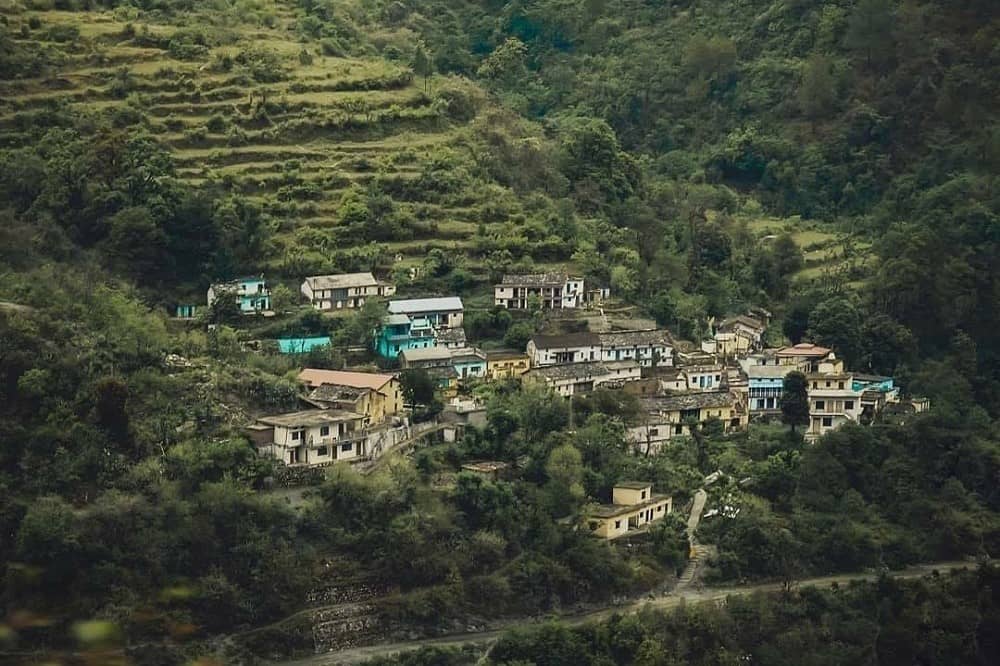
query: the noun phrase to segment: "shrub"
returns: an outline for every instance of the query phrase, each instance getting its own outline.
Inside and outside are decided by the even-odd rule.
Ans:
[[[79,38],[80,32],[79,27],[74,24],[61,24],[52,26],[48,29],[47,34],[48,38],[54,41],[62,43],[73,42]]]
[[[220,133],[224,131],[228,124],[228,119],[219,114],[215,114],[206,122],[206,128],[209,132]]]

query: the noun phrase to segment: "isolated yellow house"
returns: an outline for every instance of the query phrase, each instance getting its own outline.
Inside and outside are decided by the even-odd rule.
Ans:
[[[614,486],[611,504],[598,505],[587,512],[585,517],[586,523],[594,536],[606,539],[613,539],[639,529],[662,518],[672,512],[672,497],[665,495],[657,495],[652,492],[652,484],[647,482],[622,482]]]

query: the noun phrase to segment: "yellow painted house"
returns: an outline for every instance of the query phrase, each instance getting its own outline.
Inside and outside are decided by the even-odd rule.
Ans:
[[[379,424],[394,416],[402,414],[403,408],[403,397],[400,382],[396,376],[388,374],[326,370],[306,368],[299,373],[298,380],[310,391],[308,401],[319,407],[344,409],[363,414],[366,418],[366,426]]]
[[[527,353],[514,350],[494,350],[485,352],[486,356],[486,374],[488,379],[496,381],[512,378],[518,378],[530,368],[530,358]]]
[[[672,496],[653,494],[651,482],[622,482],[614,486],[611,504],[598,505],[587,512],[585,517],[586,523],[593,535],[605,539],[614,539],[640,529],[651,523],[661,519],[672,511]]]

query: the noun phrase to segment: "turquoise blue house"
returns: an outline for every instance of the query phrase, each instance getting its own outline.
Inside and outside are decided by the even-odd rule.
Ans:
[[[425,317],[411,317],[405,314],[390,314],[383,321],[383,325],[375,332],[375,351],[379,356],[389,359],[396,359],[401,351],[411,349],[421,349],[437,346],[433,328],[429,320]]]
[[[177,304],[175,312],[175,317],[189,319],[196,317],[196,306],[192,304]]]
[[[332,343],[329,336],[319,336],[315,337],[289,338],[277,339],[280,353],[291,354],[306,353],[315,349],[328,346]]]
[[[460,379],[482,378],[486,376],[486,358],[484,354],[475,349],[467,348],[468,349],[453,350],[452,355],[452,365]]]
[[[262,276],[260,277],[245,277],[225,283],[219,283],[211,285],[208,290],[207,297],[208,306],[211,307],[215,300],[225,295],[235,299],[242,313],[247,314],[271,311],[271,292]]]
[[[874,375],[860,374],[854,374],[852,378],[852,390],[856,392],[868,390],[873,390],[888,394],[893,393],[895,389],[894,384],[894,379],[890,377]]]

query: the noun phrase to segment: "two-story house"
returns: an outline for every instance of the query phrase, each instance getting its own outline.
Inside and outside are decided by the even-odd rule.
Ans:
[[[653,330],[634,330],[607,332],[597,334],[600,347],[601,360],[607,361],[628,360],[635,360],[643,367],[668,367],[673,365],[673,342],[669,331],[652,329]]]
[[[334,409],[313,409],[291,413],[261,417],[246,431],[260,452],[290,465],[321,465],[343,460],[351,460],[367,455],[367,433],[364,426],[365,416],[358,413]]]
[[[241,313],[248,314],[269,312],[271,308],[271,292],[262,276],[260,277],[244,277],[229,282],[212,284],[207,291],[207,304],[210,309],[218,298],[230,298],[235,300]]]
[[[486,358],[486,373],[488,378],[492,380],[502,380],[512,378],[518,378],[530,368],[530,358],[527,353],[514,350],[489,350],[485,352]]]
[[[383,323],[375,332],[374,347],[377,354],[383,358],[396,359],[400,353],[406,350],[431,348],[437,345],[435,328],[427,317],[421,316],[411,316],[404,314],[389,314],[383,319]]]
[[[722,365],[716,364],[709,364],[707,365],[697,365],[683,366],[681,369],[687,385],[685,390],[692,391],[713,391],[718,390],[722,383],[723,376],[726,374],[726,370]]]
[[[391,374],[342,371],[307,368],[299,373],[298,380],[309,391],[307,400],[318,407],[339,409],[362,414],[366,417],[366,425],[374,426],[403,414],[403,398],[401,386],[397,377]]]
[[[774,355],[780,365],[788,365],[805,372],[818,372],[820,364],[833,354],[830,349],[810,343],[804,342],[788,347],[784,347],[775,351]]]
[[[599,387],[620,387],[627,382],[641,379],[641,369],[638,363],[633,360],[603,362],[598,361],[534,367],[521,375],[523,383],[535,382],[543,383],[565,397],[588,393]]]
[[[484,353],[474,348],[467,348],[450,349],[443,347],[432,347],[434,348],[406,350],[400,354],[401,365],[404,369],[419,368],[452,367],[455,371],[454,376],[461,380],[486,378],[486,357]]]
[[[461,327],[464,319],[464,307],[460,297],[443,297],[395,300],[388,302],[388,312],[392,315],[404,314],[412,318],[425,318],[436,329]]]
[[[389,283],[376,280],[371,272],[306,277],[301,286],[301,292],[309,301],[312,306],[319,310],[334,310],[359,308],[363,306],[367,299],[374,297],[388,297],[395,294],[395,286]]]
[[[514,274],[504,275],[502,282],[494,286],[494,304],[499,307],[522,310],[531,308],[535,302],[542,309],[555,309],[576,308],[582,306],[584,295],[584,283],[582,278],[568,276],[564,273],[555,272],[539,274]]]
[[[658,521],[672,512],[672,497],[654,493],[652,483],[646,482],[619,482],[612,489],[612,504],[603,504],[590,507],[585,513],[585,522],[592,535],[605,539],[613,539],[644,528],[651,523]]]
[[[536,335],[531,337],[527,345],[527,353],[530,358],[532,367],[601,361],[601,339],[597,334],[585,332],[558,335]]]
[[[795,369],[788,366],[768,365],[749,365],[746,370],[748,385],[748,393],[749,411],[751,416],[772,416],[780,414],[783,389],[785,376]]]
[[[645,398],[640,398],[640,403],[646,415],[646,424],[663,430],[654,435],[664,441],[674,436],[690,435],[690,424],[702,425],[710,419],[718,419],[722,424],[725,431],[744,429],[747,424],[747,415],[743,406],[731,391],[700,392]],[[635,431],[630,439],[638,441],[651,433]]]

